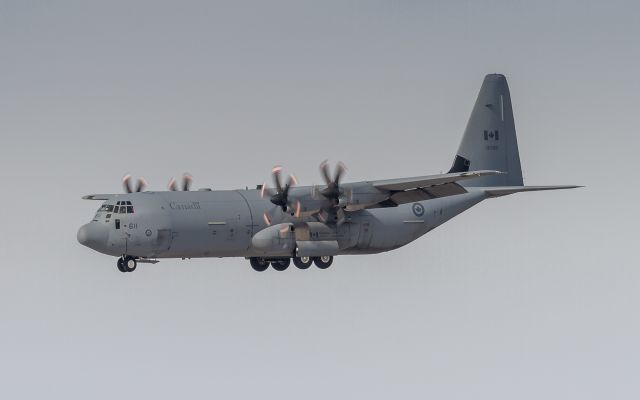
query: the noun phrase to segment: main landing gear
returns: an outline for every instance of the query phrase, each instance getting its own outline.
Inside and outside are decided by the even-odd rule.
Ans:
[[[333,261],[333,257],[331,256],[320,256],[322,257],[317,257],[313,260],[316,266],[321,269],[325,269],[331,266]]]
[[[249,260],[252,268],[256,271],[261,272],[267,270],[270,264],[276,271],[284,271],[290,266],[291,258],[267,259],[255,257],[251,257]],[[300,269],[308,269],[314,262],[316,266],[321,269],[325,269],[332,265],[333,260],[333,256],[324,256],[320,257],[293,257],[293,264]]]
[[[137,265],[137,262],[135,258],[130,256],[123,256],[119,258],[118,257],[117,264],[118,270],[122,272],[132,272],[136,269]]]
[[[293,257],[293,262],[296,267],[300,269],[305,269],[309,268],[312,264],[313,262],[313,258],[309,257],[295,257],[294,259]]]

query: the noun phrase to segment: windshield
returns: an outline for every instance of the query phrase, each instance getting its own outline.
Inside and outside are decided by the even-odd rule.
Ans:
[[[118,201],[116,205],[110,204],[104,204],[99,208],[98,213],[103,212],[118,214],[134,214],[134,208],[130,201]]]
[[[114,207],[115,206],[111,205],[104,204],[99,208],[98,212],[112,212]]]

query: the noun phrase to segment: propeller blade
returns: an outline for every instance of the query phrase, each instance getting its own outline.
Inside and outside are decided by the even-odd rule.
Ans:
[[[177,191],[177,183],[175,179],[175,178],[172,177],[170,181],[169,180],[168,189],[171,191]]]
[[[274,195],[276,194],[273,189],[269,188],[266,183],[264,185],[263,183],[261,190],[260,189],[260,194],[261,198],[270,198]]]
[[[280,228],[279,232],[281,237],[282,237],[286,235],[290,232],[290,225],[287,224]]]
[[[331,182],[330,174],[329,171],[328,160],[324,160],[320,165],[320,172],[326,184],[329,185]]]
[[[296,200],[295,212],[294,215],[296,218],[300,218],[301,212],[301,202],[298,200]]]
[[[298,181],[295,175],[291,174],[290,176],[289,174],[289,181],[290,181],[292,185],[290,186],[294,186],[298,185]]]
[[[136,189],[135,187],[135,192],[141,192],[147,187],[147,183],[145,179],[142,177],[140,177],[137,182]]]
[[[182,190],[185,191],[189,191],[191,185],[193,180],[193,178],[190,174],[186,173],[183,175],[182,186]]]
[[[122,178],[122,182],[123,188],[126,193],[132,193],[133,189],[132,191],[130,180],[131,180],[131,176],[129,173]]]
[[[271,224],[271,219],[269,217],[267,212],[266,211],[263,215],[263,218],[266,224],[266,225],[270,226]]]
[[[326,223],[328,219],[328,214],[323,208],[318,214],[318,218],[319,218],[321,222]]]
[[[346,167],[344,163],[340,162],[339,161],[336,167],[334,178],[334,182],[337,184],[340,182],[341,178],[346,171]]]
[[[278,192],[282,192],[283,188],[281,182],[280,175],[282,170],[281,166],[277,165],[272,168],[272,173],[274,184]]]
[[[337,226],[341,226],[345,221],[346,223],[346,215],[344,209],[340,208],[337,211]]]
[[[294,175],[289,175],[288,179],[283,191],[286,194],[284,195],[288,195],[289,189],[297,184],[297,181]]]

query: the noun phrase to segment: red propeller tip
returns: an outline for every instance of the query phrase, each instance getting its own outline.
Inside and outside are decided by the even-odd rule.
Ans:
[[[263,214],[263,218],[265,222],[267,225],[271,225],[271,221],[266,212]]]

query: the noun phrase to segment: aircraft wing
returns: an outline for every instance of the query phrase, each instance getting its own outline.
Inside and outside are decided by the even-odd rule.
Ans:
[[[374,205],[365,208],[392,207],[402,204],[461,194],[467,193],[466,189],[457,182],[478,177],[492,175],[503,174],[503,172],[491,170],[474,171],[457,173],[452,173],[386,180],[370,181],[371,185],[380,191],[389,193],[387,199]]]
[[[89,194],[91,195],[86,195],[82,197],[82,199],[87,200],[102,200],[102,201],[111,199],[112,198],[116,196],[113,194]]]

